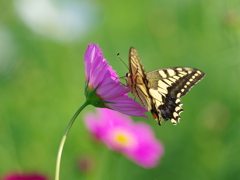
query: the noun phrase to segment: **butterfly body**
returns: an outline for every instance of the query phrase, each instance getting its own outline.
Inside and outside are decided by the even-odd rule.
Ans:
[[[150,72],[146,73],[141,63],[137,52],[135,48],[130,48],[129,57],[129,64],[130,72],[126,74],[127,87],[131,88],[132,93],[140,102],[146,109],[152,113],[153,117],[158,123],[160,125],[163,118],[166,122],[169,118],[174,126],[180,119],[180,114],[183,110],[182,105],[180,98],[186,94],[197,82],[203,78],[205,74],[201,71],[197,69],[193,68],[185,67],[175,67],[158,69]]]

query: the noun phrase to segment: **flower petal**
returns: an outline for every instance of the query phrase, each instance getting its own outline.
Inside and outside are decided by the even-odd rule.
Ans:
[[[149,118],[143,113],[145,113],[148,111],[144,108],[138,103],[134,101],[130,98],[125,96],[118,96],[120,97],[116,97],[113,99],[106,99],[106,101],[113,102],[113,103],[107,105],[112,109],[118,109],[119,112],[129,115],[134,116],[142,116],[140,117]]]

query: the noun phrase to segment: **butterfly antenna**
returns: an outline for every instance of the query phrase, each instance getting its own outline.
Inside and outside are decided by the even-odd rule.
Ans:
[[[117,53],[117,56],[127,68],[129,71],[129,68],[125,62],[121,59],[120,54],[121,53]]]

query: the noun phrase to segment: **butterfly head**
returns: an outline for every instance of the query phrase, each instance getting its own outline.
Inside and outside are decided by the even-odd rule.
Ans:
[[[129,73],[130,72],[126,73],[126,78],[128,78],[132,75]]]
[[[128,88],[132,88],[132,84],[131,75],[128,71],[128,73],[126,73],[126,80],[127,86]]]

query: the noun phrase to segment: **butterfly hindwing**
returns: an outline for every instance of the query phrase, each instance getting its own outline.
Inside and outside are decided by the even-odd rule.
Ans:
[[[146,73],[141,63],[137,52],[135,48],[130,48],[129,57],[129,62],[130,72],[126,74],[127,85],[131,90],[132,93],[149,112],[150,110],[155,120],[157,120],[159,125],[161,125],[162,118],[166,121],[170,119],[173,124],[179,123],[180,114],[183,110],[182,105],[180,98],[186,94],[197,82],[203,78],[205,74],[201,71],[197,69],[193,68],[185,67],[180,67],[164,68],[153,71]]]
[[[179,122],[180,117],[180,113],[183,112],[182,105],[180,98],[186,94],[196,83],[204,77],[204,73],[198,69],[186,67],[173,67],[171,68],[164,68],[160,69],[147,73],[147,77],[149,81],[150,85],[150,93],[156,101],[157,108],[160,112],[162,117],[166,120],[170,119],[173,124]],[[160,102],[158,102],[159,100],[160,98]]]

